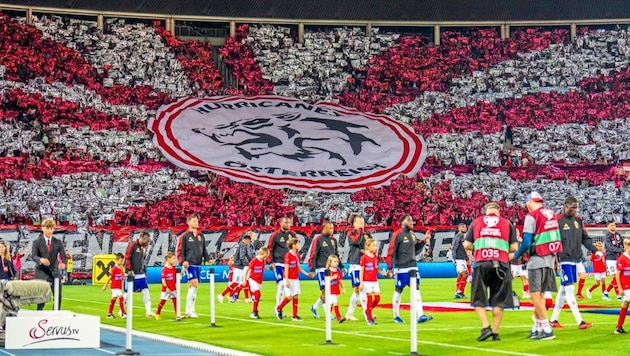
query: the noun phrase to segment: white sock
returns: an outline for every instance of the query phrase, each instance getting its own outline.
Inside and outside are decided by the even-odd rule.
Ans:
[[[533,325],[531,331],[533,332],[537,332],[539,329],[540,321],[533,316],[532,315]]]
[[[321,299],[322,298],[318,298],[314,304],[313,303],[313,308],[316,309],[318,309],[321,305],[322,307],[323,303]]]
[[[197,313],[196,312],[195,304],[196,302],[197,287],[192,287],[189,289],[191,298],[190,300],[191,304],[190,309],[191,314]]]
[[[418,289],[415,294],[416,300],[416,309],[417,317],[424,315],[423,306],[420,290]]]
[[[399,313],[401,297],[401,293],[396,291],[394,291],[392,299],[392,305],[393,313],[394,317],[399,317]]]
[[[565,296],[568,292],[565,286],[561,286],[556,298],[555,305],[552,313],[551,320],[554,321],[558,321],[559,315],[564,305],[565,301]]]
[[[357,292],[353,292],[350,299],[349,304],[348,310],[346,314],[348,316],[353,315],[354,311],[359,300],[359,296]]]
[[[574,293],[575,287],[574,285],[568,285],[570,286],[565,286],[566,297],[566,301],[571,311],[572,312],[577,323],[579,326],[583,321],[579,309],[576,298]]]
[[[367,296],[366,292],[360,292],[359,295],[359,302],[360,302],[363,309],[366,309],[367,305]]]
[[[152,313],[151,306],[151,302],[149,290],[145,288],[141,291],[143,298],[143,302],[145,306],[145,309],[147,314],[151,314]]]
[[[187,292],[186,301],[185,314],[190,314],[191,312],[191,307],[194,299],[193,292],[193,288],[195,287],[189,287]]]
[[[285,285],[283,280],[277,284],[277,288],[276,301],[275,309],[277,309],[281,302],[283,301],[284,297],[284,289]]]
[[[546,319],[541,321],[542,325],[542,330],[547,333],[551,333],[552,331],[552,327],[551,329],[550,323],[548,319]]]

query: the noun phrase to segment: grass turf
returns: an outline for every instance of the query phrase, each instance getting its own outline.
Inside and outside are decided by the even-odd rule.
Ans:
[[[181,322],[173,322],[175,315],[170,301],[164,306],[161,321],[145,317],[140,294],[136,293],[134,300],[134,329],[266,355],[408,355],[410,350],[409,311],[400,310],[406,324],[393,324],[391,308],[376,308],[378,326],[368,326],[363,320],[360,306],[354,314],[361,321],[348,321],[342,324],[333,323],[332,345],[322,345],[325,340],[324,308],[320,308],[320,319],[314,319],[310,311],[310,306],[320,294],[315,281],[302,281],[299,314],[305,322],[294,322],[289,319],[277,320],[273,313],[276,285],[270,281],[263,284],[260,312],[261,320],[249,319],[252,305],[244,302],[216,304],[216,322],[219,328],[210,328],[209,284],[205,283],[198,290],[197,305],[198,319],[186,319]],[[526,355],[612,355],[625,354],[630,346],[630,336],[613,334],[617,316],[583,313],[584,319],[593,323],[593,327],[586,330],[579,330],[570,311],[566,309],[561,312],[560,321],[566,329],[554,329],[557,339],[545,341],[528,340],[527,335],[531,326],[531,311],[506,311],[500,332],[501,342],[476,342],[480,329],[480,323],[475,312],[425,312],[435,317],[432,321],[418,325],[418,353],[424,355],[485,355],[489,354]],[[63,309],[81,313],[101,316],[101,323],[124,327],[125,319],[105,319],[111,291],[102,292],[100,286],[64,286]],[[423,279],[421,291],[425,303],[453,301],[454,279]],[[583,300],[579,304],[600,305],[618,309],[620,302],[600,300],[601,292],[597,290],[592,300]],[[393,280],[381,280],[382,303],[391,303]],[[159,285],[150,286],[154,311],[159,301]],[[346,312],[349,295],[340,295],[341,314]],[[216,283],[216,294],[223,290],[225,283]],[[404,290],[403,303],[408,302],[408,290]],[[515,290],[521,290],[520,281],[514,281]],[[182,285],[182,295],[186,296],[186,286]],[[593,278],[588,278],[586,289],[591,283]],[[284,311],[291,313],[290,303]],[[185,307],[185,297],[181,305]],[[116,304],[115,315],[119,311]]]

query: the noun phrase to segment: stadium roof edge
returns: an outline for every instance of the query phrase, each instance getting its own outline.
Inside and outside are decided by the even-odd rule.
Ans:
[[[174,18],[184,20],[257,23],[291,23],[302,22],[306,24],[364,24],[369,23],[387,25],[411,26],[446,25],[468,26],[472,24],[498,25],[504,23],[535,24],[565,24],[569,21],[576,23],[626,23],[630,21],[630,1],[622,0],[555,0],[551,2],[536,0],[479,0],[472,2],[468,0],[336,0],[301,1],[289,0],[213,0],[180,2],[169,0],[148,0],[141,2],[130,0],[118,0],[114,2],[107,0],[1,0],[0,9],[13,10],[25,10],[30,7],[36,12],[57,12],[65,14],[96,15],[143,18]]]

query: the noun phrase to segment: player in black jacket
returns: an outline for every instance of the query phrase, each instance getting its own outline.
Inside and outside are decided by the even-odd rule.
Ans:
[[[562,252],[556,254],[561,266],[561,286],[558,292],[550,323],[552,327],[560,328],[564,327],[558,321],[561,311],[566,301],[577,322],[579,329],[591,328],[592,324],[583,320],[579,311],[575,294],[575,284],[577,281],[577,274],[576,267],[582,258],[582,245],[593,253],[597,253],[603,256],[601,252],[597,251],[583,225],[582,219],[576,215],[578,207],[578,202],[576,198],[572,196],[568,196],[565,200],[563,212],[557,219],[561,237],[562,247]]]
[[[291,225],[291,219],[287,217],[282,217],[280,220],[280,228],[274,232],[269,239],[268,243],[269,255],[267,263],[269,263],[270,267],[274,272],[277,286],[276,303],[274,310],[276,310],[284,298],[284,289],[285,283],[283,282],[284,276],[284,257],[289,250],[287,246],[287,243],[290,239],[297,238],[294,232],[290,231]]]
[[[153,317],[154,315],[151,308],[151,300],[146,277],[146,265],[145,261],[146,255],[146,250],[151,241],[151,237],[149,233],[144,230],[140,235],[140,237],[129,245],[126,252],[125,260],[127,272],[135,277],[133,285],[134,292],[141,292],[147,317]]]
[[[187,218],[188,230],[178,239],[177,255],[179,261],[186,273],[188,281],[188,290],[185,317],[194,318],[198,318],[195,309],[196,296],[199,280],[201,268],[200,266],[206,262],[209,262],[209,256],[206,247],[206,242],[203,234],[198,231],[199,223],[197,216],[191,216]]]
[[[422,301],[419,288],[419,284],[420,276],[418,270],[416,256],[416,251],[421,250],[425,244],[429,242],[431,237],[430,233],[426,233],[423,241],[418,241],[413,231],[414,221],[410,215],[403,215],[400,221],[401,229],[393,233],[390,243],[387,257],[389,270],[388,275],[390,278],[395,275],[395,290],[393,296],[393,301],[394,323],[404,323],[403,319],[399,315],[399,311],[402,292],[405,287],[409,285],[410,277],[408,272],[415,269],[418,283],[416,291],[411,291],[411,293],[416,299],[416,310],[419,324],[433,319],[433,317],[424,315]]]
[[[356,308],[357,302],[360,302],[362,306],[365,306],[367,302],[367,297],[366,293],[359,290],[360,280],[360,261],[364,251],[364,247],[366,239],[371,238],[370,234],[364,230],[365,221],[361,215],[357,214],[352,214],[349,219],[349,223],[353,226],[352,230],[348,231],[346,240],[349,245],[348,261],[349,265],[349,272],[352,282],[353,292],[350,299],[348,310],[345,316],[346,320],[359,320],[353,316],[354,309]]]
[[[315,238],[311,244],[311,251],[308,262],[310,270],[316,274],[318,279],[321,292],[321,296],[317,300],[311,307],[311,311],[315,318],[319,318],[318,312],[318,308],[324,303],[325,271],[326,264],[329,256],[334,255],[338,255],[337,250],[338,245],[336,240],[333,236],[334,232],[334,224],[331,222],[325,222],[322,228],[322,233]]]
[[[608,230],[604,236],[604,247],[606,255],[606,263],[607,273],[612,276],[615,276],[616,272],[616,265],[618,257],[624,252],[623,243],[623,238],[620,233],[616,231],[616,222],[611,220],[607,225]],[[603,299],[609,300],[609,291],[614,288],[617,295],[617,300],[621,302],[623,291],[617,284],[616,278],[613,277],[611,282],[608,286],[605,293],[603,295]]]

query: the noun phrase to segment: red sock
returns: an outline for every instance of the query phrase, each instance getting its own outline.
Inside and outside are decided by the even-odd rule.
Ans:
[[[608,292],[612,289],[614,288],[617,295],[619,295],[618,288],[617,284],[616,279],[613,279],[609,285],[608,286],[606,291]]]
[[[623,306],[620,310],[620,311],[617,324],[617,328],[622,328],[627,314],[628,308],[628,306],[627,305],[624,309]]]
[[[339,319],[341,318],[340,311],[339,312],[339,307],[338,305],[334,305],[333,307],[333,311],[335,315],[336,318]]]
[[[597,288],[597,285],[595,284],[591,286],[588,290],[588,292],[591,292]]]
[[[156,312],[156,314],[160,314],[163,307],[166,302],[166,300],[161,300],[159,304],[158,305]]]
[[[467,277],[463,276],[460,279],[460,285],[458,289],[459,289],[462,294],[465,294],[465,292],[467,281]]]
[[[380,301],[380,295],[374,295],[374,299],[372,305],[372,309],[376,308]]]
[[[524,285],[523,286],[523,292],[528,293],[529,291],[529,286],[530,285],[526,284]]]
[[[122,313],[125,314],[126,314],[124,302],[124,298],[122,296],[118,298],[119,302],[119,306]]]
[[[230,295],[231,296],[235,296],[237,300],[239,295],[242,288],[241,284],[236,284],[235,288],[234,286]]]
[[[552,309],[554,307],[553,300],[554,299],[548,298],[545,299],[546,309]]]
[[[284,297],[284,298],[280,304],[279,305],[277,309],[278,310],[282,310],[287,303],[288,305],[289,299],[286,297]]]
[[[585,279],[580,279],[578,283],[578,289],[577,294],[580,295],[582,294],[582,291],[584,287],[585,283]]]
[[[225,288],[221,294],[222,295],[224,296],[228,294],[229,292],[230,294],[230,296],[233,289],[233,287],[231,287],[235,284],[231,284],[229,285]]]
[[[254,301],[253,302],[253,312],[258,312],[258,307],[261,294],[260,290],[256,290],[258,291],[253,292]]]
[[[367,297],[367,303],[366,314],[369,320],[373,320],[372,311],[373,300],[373,296],[372,294],[368,294]]]
[[[606,284],[604,280],[602,280],[602,286],[601,284],[602,288],[602,292],[605,292],[606,290]]]
[[[244,292],[244,294],[246,299],[250,298],[251,295],[250,290],[249,284],[246,284],[246,285],[243,290]]]
[[[112,314],[115,303],[117,298],[111,298],[108,310],[108,314]]]
[[[297,317],[298,311],[298,298],[296,297],[294,297],[292,305],[293,309],[293,317]]]
[[[178,312],[177,309],[177,298],[172,298],[172,299],[174,310],[176,317],[178,317],[180,316],[176,313]]]

